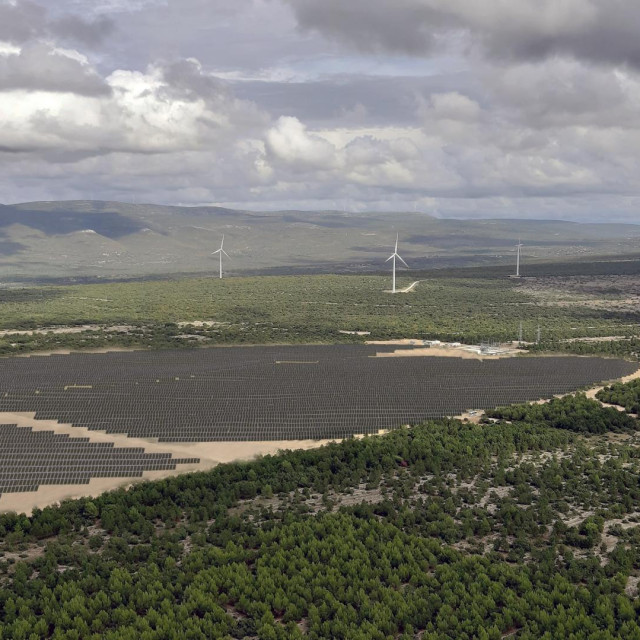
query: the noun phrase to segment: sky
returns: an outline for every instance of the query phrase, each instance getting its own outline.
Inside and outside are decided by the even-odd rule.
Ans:
[[[548,218],[608,222],[640,222],[640,2],[631,0],[282,0],[0,0],[0,202],[85,199],[181,205],[210,204],[254,210],[295,209],[334,209],[352,211],[419,211],[442,217]]]

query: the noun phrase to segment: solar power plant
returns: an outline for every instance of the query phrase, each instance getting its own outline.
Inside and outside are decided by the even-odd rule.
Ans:
[[[91,478],[122,477],[141,477],[144,471],[161,470],[175,470],[177,464],[190,464],[200,462],[197,458],[174,459],[170,453],[145,453],[144,449],[136,447],[114,447],[113,443],[103,442],[92,442],[86,437],[70,437],[65,434],[56,434],[51,431],[36,431],[13,424],[0,424],[0,494],[5,493],[36,491],[40,485],[65,484],[88,484]]]
[[[430,357],[372,357],[384,348],[365,345],[338,345],[334,346],[293,346],[237,347],[188,350],[113,352],[102,354],[78,354],[3,359],[0,368],[0,411],[35,412],[37,417],[133,437],[156,438],[162,442],[239,441],[342,438],[463,412],[547,397],[632,373],[638,366],[621,360],[590,357],[528,357],[488,360]]]

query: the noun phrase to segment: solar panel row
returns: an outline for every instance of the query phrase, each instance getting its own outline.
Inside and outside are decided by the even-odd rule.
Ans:
[[[78,354],[5,360],[0,371],[0,411],[36,411],[36,418],[55,420],[92,429],[170,442],[229,441],[341,438],[475,409],[546,397],[631,373],[636,368],[634,364],[612,359],[563,357],[523,358],[478,361],[455,358],[374,358],[375,353],[389,348],[359,345],[314,346],[236,347],[193,350],[116,352],[104,354]]]
[[[141,447],[115,447],[113,443],[90,442],[88,438],[76,438],[50,431],[34,431],[26,427],[19,427],[15,424],[0,424],[0,493],[35,491],[42,485],[63,484],[88,484],[91,478],[120,477],[141,477],[145,471],[160,470],[175,470],[177,465],[198,463],[200,459],[194,458],[175,459],[170,453],[146,453]]]

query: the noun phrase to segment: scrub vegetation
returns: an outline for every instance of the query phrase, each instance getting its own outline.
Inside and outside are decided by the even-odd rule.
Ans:
[[[231,278],[189,278],[170,280],[11,289],[0,290],[0,328],[11,331],[45,330],[36,334],[16,333],[0,335],[0,354],[7,354],[38,350],[120,347],[166,347],[222,344],[329,343],[395,338],[436,339],[468,343],[517,340],[521,323],[524,342],[535,343],[539,325],[541,342],[534,350],[586,353],[636,354],[637,340],[610,341],[610,337],[631,338],[637,333],[640,317],[637,305],[629,303],[622,290],[610,289],[608,305],[589,304],[590,299],[601,299],[602,287],[576,292],[576,275],[564,276],[574,284],[562,297],[561,277],[527,280],[507,279],[502,271],[481,268],[435,271],[406,275],[399,279],[399,289],[421,280],[410,293],[390,295],[388,276],[270,276]],[[625,274],[630,270],[629,262],[605,262],[601,267],[609,280],[616,263]],[[594,270],[594,264],[570,265],[571,269]],[[603,343],[574,341],[604,337]],[[340,332],[344,331],[370,333],[364,337]],[[590,275],[591,281],[598,281],[598,276]],[[554,292],[545,298],[544,291]]]
[[[35,511],[31,517],[9,514],[0,517],[0,637],[4,639],[67,638],[176,638],[457,639],[486,638],[640,638],[638,584],[640,565],[640,462],[635,419],[609,424],[610,411],[595,412],[595,430],[580,423],[557,425],[558,406],[545,416],[524,405],[506,419],[482,426],[453,420],[437,421],[310,451],[286,452],[251,462],[222,465],[208,472],[177,477]],[[582,412],[584,397],[563,401],[563,413]],[[601,433],[601,420],[617,434]]]

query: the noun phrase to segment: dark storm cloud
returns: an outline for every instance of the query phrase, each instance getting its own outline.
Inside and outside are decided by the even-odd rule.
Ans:
[[[89,66],[83,64],[77,60],[51,50],[48,46],[41,44],[25,45],[18,54],[0,56],[0,86],[5,90],[21,89],[31,91],[68,92],[89,96],[108,95],[111,90],[101,77],[94,72]]]
[[[89,21],[78,16],[69,14],[53,17],[45,6],[28,0],[19,0],[14,4],[0,0],[0,40],[14,44],[19,45],[36,38],[49,38],[91,47],[101,44],[104,39],[113,29],[113,22],[105,16]]]
[[[569,55],[599,63],[640,65],[640,40],[637,35],[640,24],[640,4],[635,0],[542,0],[536,3],[529,0],[484,0],[480,2],[456,0],[362,0],[288,0],[301,28],[319,32],[328,37],[353,46],[363,51],[382,51],[423,55],[431,51],[439,41],[450,41],[453,35],[469,38],[471,43],[480,46],[490,55],[501,58],[538,59],[557,54]]]

